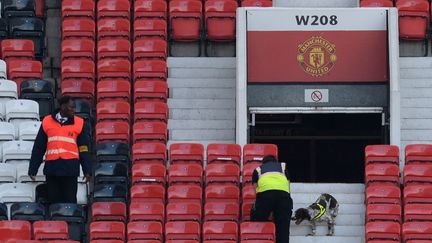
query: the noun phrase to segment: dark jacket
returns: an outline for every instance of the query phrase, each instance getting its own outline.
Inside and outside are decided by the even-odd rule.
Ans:
[[[268,162],[261,165],[261,173],[263,174],[267,172],[282,172],[281,164],[279,162],[275,161],[273,162]],[[255,169],[252,176],[252,183],[258,183],[259,176],[257,170]],[[284,173],[288,180],[290,180],[289,171],[288,173],[288,168],[286,168]]]
[[[50,161],[45,163],[44,170],[44,175],[51,176],[79,176],[79,165],[81,164],[84,175],[91,175],[91,155],[90,151],[86,152],[79,152],[80,159],[61,159]],[[35,176],[40,166],[43,161],[43,157],[46,151],[48,138],[42,126],[41,126],[36,137],[33,148],[29,168],[28,175]],[[82,146],[86,146],[90,149],[90,139],[89,134],[88,127],[85,123],[81,133],[77,138],[77,143],[78,147]],[[62,125],[69,125],[74,124],[74,119],[69,119]],[[51,115],[56,122],[55,113]]]

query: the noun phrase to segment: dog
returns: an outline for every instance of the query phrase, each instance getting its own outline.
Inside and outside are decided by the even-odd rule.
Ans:
[[[336,218],[338,214],[339,204],[335,198],[329,194],[324,193],[320,195],[316,202],[310,205],[306,208],[300,208],[295,211],[294,217],[291,219],[298,225],[304,220],[309,220],[312,230],[312,234],[307,234],[312,236],[316,234],[316,222],[327,222],[328,228],[328,232],[327,236],[332,236],[334,233],[334,227]]]

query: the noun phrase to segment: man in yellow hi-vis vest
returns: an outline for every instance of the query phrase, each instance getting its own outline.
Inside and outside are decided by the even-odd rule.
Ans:
[[[48,195],[48,200],[52,203],[77,203],[77,178],[79,175],[80,164],[86,181],[90,180],[91,172],[91,156],[89,146],[90,141],[89,132],[83,118],[74,115],[75,111],[75,104],[71,96],[64,96],[59,99],[60,109],[52,115],[48,115],[43,119],[42,124],[36,137],[29,166],[28,175],[34,180],[45,154],[45,160],[44,173],[46,180]]]
[[[254,170],[253,174],[252,181],[256,189],[256,199],[253,207],[251,211],[251,221],[267,221],[272,212],[276,228],[276,243],[289,243],[289,234],[290,222],[292,214],[293,202],[290,195],[290,184],[288,171],[286,167],[286,163],[279,163],[275,157],[271,155],[267,155],[262,160],[262,165]]]

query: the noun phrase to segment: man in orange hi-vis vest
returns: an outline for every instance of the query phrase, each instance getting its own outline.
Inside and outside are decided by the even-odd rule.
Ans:
[[[75,104],[71,96],[64,96],[59,99],[60,109],[52,115],[48,115],[44,118],[33,147],[28,174],[34,180],[36,175],[45,155],[44,175],[46,176],[46,180],[48,193],[48,200],[52,203],[77,203],[77,179],[79,175],[80,164],[86,181],[90,180],[91,170],[91,155],[89,149],[90,138],[88,129],[84,122],[83,118],[75,115]]]

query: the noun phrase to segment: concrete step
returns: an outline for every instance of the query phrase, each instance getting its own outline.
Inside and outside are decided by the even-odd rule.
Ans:
[[[365,218],[364,214],[360,215],[361,214],[343,214],[340,210],[339,213],[337,217],[336,218],[336,225],[351,226],[364,226],[365,222]],[[299,226],[307,226],[311,224],[307,221],[303,221]],[[327,225],[326,222],[319,222],[321,223],[317,223],[317,225]],[[292,220],[291,225],[293,226],[296,224]],[[296,208],[294,208],[293,212],[294,214],[294,212]]]
[[[432,97],[432,88],[419,88],[415,87],[417,88],[405,88],[401,89],[401,97],[404,98],[428,98]]]
[[[204,130],[173,130],[169,132],[169,139],[178,140],[206,140],[210,139],[219,140],[235,140],[235,129],[224,129],[218,130],[210,129],[212,130],[206,129],[202,129]]]
[[[432,69],[430,68],[424,68],[422,69],[401,69],[400,72],[400,78],[403,79],[421,79],[432,78]]]
[[[235,113],[235,109],[204,109],[206,108],[200,109],[186,109],[170,108],[169,112],[169,116],[171,119],[188,120],[231,120],[235,119],[236,114]]]
[[[169,119],[168,124],[168,129],[187,130],[191,130],[212,129],[235,129],[235,121],[234,119],[228,120],[183,120]]]
[[[227,108],[230,109],[234,109],[236,105],[235,103],[235,99],[168,99],[168,107],[171,109],[181,108],[184,109],[203,109],[201,108],[208,109],[223,109]]]
[[[332,193],[332,197],[333,195],[341,205],[346,203],[351,204],[364,204],[364,198],[365,196],[362,192],[361,194],[357,193],[358,194],[352,193],[353,194],[347,193]],[[320,193],[297,193],[293,192],[291,195],[292,197],[294,202],[300,204],[310,204],[316,201],[317,198],[319,197]]]
[[[332,194],[339,193],[364,193],[365,189],[365,188],[364,184],[360,184],[358,183],[354,184],[338,183],[291,183],[291,189],[292,193],[328,193]],[[331,193],[327,191],[331,188]]]
[[[401,57],[399,60],[399,65],[401,69],[417,69],[432,68],[432,58],[430,57]]]
[[[401,88],[432,88],[432,80],[430,79],[402,79],[401,78],[400,83]],[[406,89],[402,89],[403,92]]]
[[[415,97],[411,96],[413,98],[402,98],[401,101],[401,107],[422,108],[431,108],[432,106],[432,98],[425,98],[428,96],[424,95],[427,96],[423,98],[419,98]],[[424,93],[419,90],[418,93],[419,93],[419,97]],[[403,93],[405,92],[401,92],[401,96],[404,97],[402,96],[407,95]],[[414,95],[414,91],[413,93],[410,95]],[[431,96],[429,95],[428,95],[429,97]]]
[[[364,215],[365,213],[365,205],[363,204],[351,204],[343,203],[339,205],[339,215]],[[295,201],[294,202],[294,210],[295,210],[299,208],[305,208],[309,206],[309,205],[314,202],[308,203],[299,203]]]
[[[432,123],[430,119],[415,119],[411,118],[409,119],[401,119],[401,129],[407,130],[410,129],[432,129]]]
[[[410,140],[414,140],[423,141],[423,143],[428,143],[431,141],[432,135],[432,130],[430,129],[421,130],[417,129],[418,130],[401,130],[401,137],[404,138],[409,138]]]
[[[353,237],[347,236],[290,236],[290,243],[363,243],[365,242],[364,237],[357,237],[351,236]]]
[[[428,108],[408,108],[406,107],[401,109],[401,118],[407,118],[428,119],[432,119],[432,109]]]
[[[335,236],[364,237],[364,226],[353,226],[335,225],[335,232],[334,234]],[[311,233],[311,228],[310,226],[302,225],[296,225],[292,223],[290,229],[290,235],[295,236],[305,236]],[[325,225],[321,225],[316,227],[316,235],[319,236],[323,236],[327,235],[328,231],[327,226]]]
[[[167,61],[168,68],[172,68],[174,67],[176,68],[180,67],[189,68],[193,67],[200,68],[204,67],[215,68],[236,68],[236,58],[228,57],[169,57]]]
[[[204,87],[206,88],[192,88],[189,87],[185,88],[170,88],[170,98],[177,99],[229,99],[233,99],[233,102],[235,102],[236,92],[237,91],[233,88],[216,88],[214,87],[210,88]]]
[[[170,89],[175,88],[188,88],[186,87],[192,88],[201,87],[214,88],[218,87],[219,88],[232,88],[236,87],[236,80],[234,79],[203,79],[181,78],[173,78],[169,77],[167,82]]]
[[[218,78],[222,78],[226,79],[231,78],[235,78],[236,76],[236,71],[235,67],[233,68],[168,68],[168,76],[172,78],[211,78],[213,79]]]

